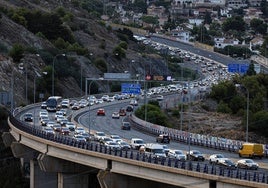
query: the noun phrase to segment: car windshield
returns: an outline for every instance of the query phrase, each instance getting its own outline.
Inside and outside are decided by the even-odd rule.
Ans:
[[[125,142],[121,142],[120,145],[127,145],[129,144]]]
[[[82,128],[77,128],[77,130],[85,130]]]
[[[224,158],[224,156],[220,154],[216,155],[216,158]]]
[[[155,149],[154,148],[153,153],[164,153],[163,149]]]
[[[105,136],[105,134],[103,133],[97,133],[98,136]]]
[[[118,145],[114,142],[110,142],[109,145]]]
[[[198,151],[193,151],[193,154],[202,154]]]
[[[254,161],[249,159],[245,160],[246,163],[254,163]]]
[[[183,152],[181,151],[175,151],[176,154],[183,154]]]
[[[141,140],[136,140],[136,143],[141,144],[143,144],[143,141]]]

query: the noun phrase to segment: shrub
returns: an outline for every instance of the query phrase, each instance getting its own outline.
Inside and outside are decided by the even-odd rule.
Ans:
[[[24,50],[23,46],[20,44],[14,44],[14,45],[10,51],[9,52],[9,56],[11,56],[15,62],[19,62],[20,60],[23,56]]]

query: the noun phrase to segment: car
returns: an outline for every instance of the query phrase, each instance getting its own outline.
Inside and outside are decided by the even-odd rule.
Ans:
[[[170,150],[167,145],[161,145],[163,148],[164,153],[167,155],[168,155],[168,153]]]
[[[164,99],[163,95],[158,95],[156,98],[157,101],[162,101]]]
[[[79,110],[80,108],[79,103],[74,103],[71,107],[72,110]]]
[[[236,165],[231,159],[227,158],[219,158],[218,163],[216,164],[230,168],[236,168]]]
[[[58,119],[56,118],[60,116],[64,116],[64,115],[62,111],[56,111],[55,115],[55,119]]]
[[[166,134],[161,134],[156,138],[156,142],[163,143],[170,143],[170,136]]]
[[[131,126],[129,122],[122,122],[121,129],[122,130],[131,130]]]
[[[56,132],[61,132],[61,128],[62,128],[60,124],[56,123],[55,123],[52,128],[54,128],[52,129]]]
[[[138,104],[137,100],[133,99],[130,101],[130,105],[135,106],[139,105]]]
[[[114,143],[115,142],[122,141],[122,139],[117,135],[110,135],[110,137]]]
[[[54,135],[55,133],[53,129],[54,128],[48,127],[44,127],[43,130],[45,133],[45,134],[49,134]]]
[[[46,126],[49,127],[54,127],[52,126],[56,123],[53,121],[48,121]]]
[[[42,102],[41,105],[41,109],[46,109],[47,107],[46,101],[44,102]]]
[[[107,102],[111,102],[115,101],[115,98],[113,97],[109,97],[107,100]]]
[[[209,160],[210,164],[215,163],[217,164],[220,158],[225,158],[223,154],[212,154],[214,155],[210,155]]]
[[[48,112],[45,110],[41,110],[39,113],[39,119],[41,119],[41,118],[46,116],[47,118],[48,116]]]
[[[104,101],[108,101],[109,97],[108,95],[104,95],[100,98]]]
[[[75,131],[75,127],[76,127],[74,123],[72,122],[67,122],[65,126],[68,128],[69,128],[70,131]]]
[[[69,108],[70,106],[70,102],[66,100],[63,100],[61,103],[61,107],[64,108]]]
[[[63,119],[58,123],[62,124],[60,125],[66,127],[66,125],[69,121],[69,120],[65,118]]]
[[[100,144],[105,144],[106,142],[110,142],[114,141],[110,138],[105,136],[106,137],[101,137],[103,138],[99,139]]]
[[[109,148],[113,150],[113,151],[117,150],[121,150],[121,149],[120,145],[116,142],[111,141],[107,141],[107,143],[106,141],[104,145]]]
[[[56,121],[58,123],[60,123],[62,120],[67,119],[63,116],[57,116]]]
[[[74,134],[73,139],[79,142],[86,142],[86,141],[85,137],[79,134],[76,135],[75,136]]]
[[[140,138],[132,138],[131,141],[130,145],[132,149],[139,149],[140,147],[145,145],[144,140]]]
[[[119,119],[120,117],[119,113],[117,112],[113,112],[112,114],[112,118],[115,119]]]
[[[200,161],[204,161],[205,159],[204,155],[199,151],[197,150],[192,150],[189,152],[187,152],[186,156],[188,160]]]
[[[119,115],[122,116],[126,116],[126,110],[123,108],[122,107],[119,111]]]
[[[42,118],[41,116],[40,123],[42,126],[46,126],[49,121],[50,121],[48,117],[49,116],[43,116]]]
[[[103,99],[97,99],[95,103],[98,104],[102,104],[104,102]]]
[[[28,122],[32,122],[33,120],[33,114],[31,113],[25,113],[24,116],[24,121]]]
[[[97,131],[94,135],[95,140],[99,141],[101,139],[105,137],[106,137],[105,133],[100,131]]]
[[[60,133],[63,135],[69,135],[70,133],[70,132],[69,128],[65,127],[61,127]]]
[[[129,112],[133,112],[134,109],[132,105],[128,105],[126,108],[126,111]]]
[[[259,164],[255,162],[251,159],[240,159],[242,160],[238,160],[236,164],[236,165],[238,168],[242,168],[249,169],[258,170],[259,166]]]
[[[121,140],[121,141],[116,142],[120,145],[120,146],[122,150],[128,150],[132,147],[130,147],[129,143],[126,142]]]
[[[78,134],[81,135],[87,140],[85,141],[90,141],[91,139],[91,137],[89,133],[82,133]]]
[[[97,110],[97,116],[105,116],[105,110],[102,108],[101,108]]]
[[[78,127],[76,128],[75,129],[75,134],[79,134],[86,133],[85,129],[82,127]]]
[[[59,112],[60,110],[63,114],[63,116],[66,116],[67,114],[67,110],[65,109],[60,109]]]
[[[186,156],[183,152],[182,150],[169,150],[168,155],[168,157],[180,160],[181,161],[182,161],[186,160]]]

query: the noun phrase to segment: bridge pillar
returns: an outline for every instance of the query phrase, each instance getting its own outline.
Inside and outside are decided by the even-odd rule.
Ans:
[[[80,164],[53,157],[49,156],[45,154],[40,154],[37,158],[38,163],[41,170],[47,173],[56,174],[56,182],[57,188],[88,188],[89,186],[93,188],[94,187],[99,187],[98,182],[96,177],[98,170],[94,168],[85,166]]]
[[[41,170],[36,160],[30,160],[30,188],[37,188],[35,187],[42,188],[48,188],[46,187],[53,188],[57,188],[57,174],[55,171],[54,173],[50,172],[45,172]]]
[[[3,142],[6,147],[10,147],[12,143],[13,141],[14,143],[15,139],[11,134],[10,132],[4,132],[2,135]]]
[[[115,173],[111,172],[108,170],[99,170],[99,172],[97,176],[101,188],[129,188],[146,187],[161,188],[165,187],[166,188],[180,188],[182,187],[167,184],[159,182],[152,181],[144,179]]]

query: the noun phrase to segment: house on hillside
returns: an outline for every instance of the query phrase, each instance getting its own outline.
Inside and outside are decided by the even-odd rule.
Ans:
[[[227,39],[224,37],[218,37],[214,38],[214,43],[215,41],[214,47],[219,48],[223,48],[227,46],[230,46],[239,45],[239,40],[237,39]]]
[[[178,27],[177,28],[170,31],[171,36],[175,37],[177,40],[180,40],[185,42],[189,42],[190,36],[190,32],[183,29],[184,28]]]

